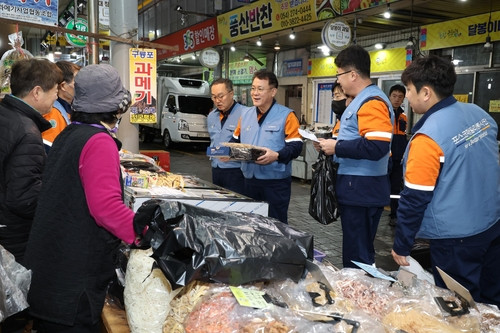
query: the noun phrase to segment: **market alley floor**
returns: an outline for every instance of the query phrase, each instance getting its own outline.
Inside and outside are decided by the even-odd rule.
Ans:
[[[293,177],[291,199],[288,214],[289,220],[289,224],[295,228],[313,235],[314,237],[314,247],[325,254],[328,261],[338,268],[342,268],[342,232],[340,220],[326,226],[321,224],[315,220],[309,215],[308,211],[310,192],[310,181],[305,181]],[[206,155],[206,146],[178,145],[168,150],[170,154],[170,171],[174,173],[187,174],[194,175],[201,179],[211,182],[211,168],[210,163]],[[384,210],[378,229],[375,241],[376,257],[376,266],[388,271],[396,271],[398,267],[393,260],[391,255],[391,251],[394,233],[394,228],[389,226],[388,210]],[[163,150],[163,146],[158,142],[145,144],[141,142],[140,147],[141,150]]]

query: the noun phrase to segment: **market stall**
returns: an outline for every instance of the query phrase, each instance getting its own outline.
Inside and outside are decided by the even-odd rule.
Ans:
[[[455,291],[436,287],[428,280],[405,271],[386,273],[368,265],[359,264],[362,269],[341,269],[313,260],[313,237],[270,218],[236,212],[216,212],[178,202],[160,201],[157,215],[149,229],[156,244],[150,249],[131,249],[125,274],[124,309],[116,311],[116,303],[109,301],[103,313],[104,321],[108,323],[108,332],[117,333],[124,327],[126,317],[131,332],[205,333],[242,332],[343,332],[347,333],[376,332],[420,333],[431,332],[500,332],[500,311],[496,307],[477,303]]]
[[[159,166],[156,161],[145,155],[139,154],[131,154],[126,152],[121,154],[121,162],[123,169],[125,184],[125,203],[135,211],[147,200],[154,198],[170,201],[177,201],[182,202],[216,211],[232,211],[254,213],[266,216],[268,215],[268,203],[253,200],[237,193],[228,190],[189,174],[174,174],[166,171]]]

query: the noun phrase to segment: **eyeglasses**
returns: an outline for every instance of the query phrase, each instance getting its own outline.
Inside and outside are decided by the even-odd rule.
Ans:
[[[345,72],[339,73],[334,77],[338,78],[338,77],[343,75],[346,74],[353,72],[355,70],[350,70]]]
[[[255,87],[251,87],[251,92],[253,93],[257,92],[261,93],[267,90],[271,90],[275,88],[273,87],[274,88],[269,88]]]
[[[220,100],[221,100],[230,93],[232,92],[232,90],[230,91],[225,94],[220,94],[216,96],[214,95],[211,96],[211,98],[213,101]]]

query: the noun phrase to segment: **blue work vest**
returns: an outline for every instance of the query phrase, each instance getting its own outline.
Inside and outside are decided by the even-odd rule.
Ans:
[[[280,104],[274,103],[261,125],[258,124],[256,106],[251,108],[242,113],[241,118],[240,142],[242,143],[266,147],[277,152],[285,147],[285,131],[286,119],[292,110]],[[291,176],[291,161],[286,164],[276,162],[266,165],[261,165],[251,162],[242,162],[241,168],[245,178],[270,179],[283,179]]]
[[[209,133],[212,147],[220,147],[221,143],[230,141],[236,128],[241,115],[241,111],[249,108],[237,103],[236,102],[224,124],[221,128],[220,112],[216,109],[209,113],[207,120],[208,131]],[[227,168],[240,168],[241,164],[239,161],[222,162],[217,158],[211,158],[211,163],[212,167]]]
[[[424,134],[428,136],[439,145],[444,154],[444,158],[441,162],[441,169],[434,191],[432,200],[427,207],[417,237],[430,239],[457,238],[475,235],[489,229],[500,217],[500,188],[497,134],[498,128],[493,118],[476,105],[456,102],[430,115],[423,125],[415,134]],[[406,165],[410,142],[403,158]],[[497,159],[490,158],[493,154]]]
[[[391,104],[389,100],[382,90],[374,85],[370,85],[358,94],[348,106],[341,117],[339,134],[337,140],[353,140],[361,138],[359,131],[357,114],[359,110],[365,102],[371,99],[380,99],[384,101],[388,108],[392,125],[394,122],[394,113]],[[383,158],[376,161],[365,159],[354,159],[339,157],[334,157],[339,164],[338,174],[366,176],[379,176],[387,174],[388,170],[388,163],[390,152],[389,149],[387,153]]]
[[[57,100],[56,100],[53,105],[61,114],[65,120],[67,125],[69,125],[71,122],[69,118],[69,116],[66,110],[62,104]]]

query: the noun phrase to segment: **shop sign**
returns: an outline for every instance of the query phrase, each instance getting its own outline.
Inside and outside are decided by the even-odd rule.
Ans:
[[[151,49],[133,48],[129,50],[129,62],[130,66],[129,70],[130,90],[132,97],[132,103],[130,109],[130,123],[157,123],[157,98],[156,79],[157,75],[156,70],[156,49]]]
[[[88,25],[87,20],[81,18],[77,18],[76,23],[74,19],[69,20],[66,25],[65,28],[69,30],[73,30],[85,32],[88,32]],[[77,35],[66,33],[64,35],[67,42],[71,45],[77,47],[85,47],[87,42],[88,37],[84,35]]]
[[[233,84],[243,85],[247,84],[251,84],[254,73],[261,69],[266,69],[266,57],[258,58],[258,59],[263,65],[259,65],[256,61],[252,60],[248,61],[241,61],[233,62],[229,63],[229,75],[228,77],[232,80]],[[210,71],[209,79],[207,80],[211,81],[215,78],[213,76],[214,72]],[[222,70],[221,77],[226,77],[224,67]]]
[[[489,13],[475,16],[422,26],[420,38],[420,48],[423,50],[429,50],[447,48],[459,46],[483,43],[484,44],[488,35],[490,36],[492,41],[496,41],[500,40],[500,11],[491,13],[491,20]]]
[[[281,30],[288,29],[293,27],[310,23],[318,20],[316,9],[317,1],[305,0],[288,1],[278,0],[261,0],[217,16],[217,22],[220,44],[228,43]]]
[[[338,6],[342,7],[341,9],[342,15],[344,15],[369,9],[379,6],[383,6],[387,7],[387,4],[395,2],[400,0],[364,0],[360,1],[350,0],[334,0],[334,9]],[[336,3],[342,3],[339,5]]]
[[[345,22],[341,20],[331,20],[323,27],[321,35],[322,39],[324,45],[328,46],[330,49],[338,51],[344,49],[350,44],[352,35],[350,26]]]
[[[489,108],[488,112],[500,112],[500,100],[491,100],[490,99]]]
[[[217,38],[217,18],[212,18],[168,35],[155,40],[152,42],[172,46],[179,46],[177,51],[172,50],[160,49],[157,52],[158,60],[169,58],[183,54],[201,50],[208,47],[213,47],[220,44]]]
[[[220,56],[218,52],[214,49],[212,48],[209,48],[202,50],[201,55],[200,53],[199,60],[201,65],[210,68],[214,68],[218,65],[220,60]]]
[[[21,0],[3,0],[0,4],[0,18],[39,24],[50,26],[58,26],[58,9],[59,1],[57,0],[31,1]]]
[[[406,67],[406,52],[405,48],[393,48],[395,49],[378,50],[369,52],[371,63],[371,73],[382,73],[403,71]],[[335,58],[333,57],[326,57],[324,58],[319,58],[309,59],[308,72],[308,77],[333,77],[337,72],[337,68],[334,62]]]
[[[283,63],[282,71],[282,75],[283,77],[296,76],[301,76],[303,73],[303,63],[302,59],[295,59],[293,60],[285,60]]]

